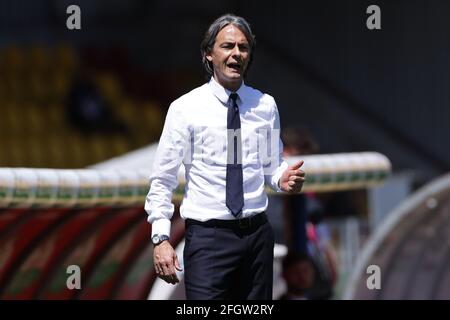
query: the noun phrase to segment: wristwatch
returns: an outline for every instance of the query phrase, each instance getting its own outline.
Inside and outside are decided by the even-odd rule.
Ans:
[[[156,234],[154,235],[153,235],[152,239],[152,243],[155,245],[157,245],[166,240],[169,240],[169,236],[165,235],[160,235]]]

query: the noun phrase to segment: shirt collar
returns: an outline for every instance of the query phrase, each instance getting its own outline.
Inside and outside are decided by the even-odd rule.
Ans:
[[[233,92],[227,89],[226,89],[215,80],[212,76],[209,82],[209,86],[214,95],[225,105],[228,103],[230,94]],[[239,100],[243,103],[245,100],[245,92],[247,87],[244,82],[243,80],[242,83],[240,87],[236,92],[239,97],[238,101]]]

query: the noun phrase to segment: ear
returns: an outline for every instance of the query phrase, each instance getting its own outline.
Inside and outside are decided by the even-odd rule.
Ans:
[[[210,53],[208,54],[205,55],[205,56],[208,61],[212,62],[212,57]]]

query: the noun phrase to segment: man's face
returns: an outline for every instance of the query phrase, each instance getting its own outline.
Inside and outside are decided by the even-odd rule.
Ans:
[[[314,269],[310,261],[299,261],[292,265],[287,268],[283,275],[286,281],[288,288],[293,292],[302,293],[313,285],[315,274]]]
[[[214,77],[216,81],[226,88],[232,91],[236,91],[240,86],[242,82],[243,76],[247,67],[250,55],[250,46],[243,32],[237,27],[231,24],[223,28],[217,35],[213,49],[206,57],[213,65],[214,73]]]

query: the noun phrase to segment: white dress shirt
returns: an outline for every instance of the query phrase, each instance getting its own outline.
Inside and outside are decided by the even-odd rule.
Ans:
[[[150,182],[150,189],[145,201],[145,209],[148,214],[148,222],[152,224],[152,235],[157,234],[170,235],[171,219],[174,209],[172,202],[172,192],[178,185],[177,173],[181,164],[185,165],[185,193],[180,209],[180,217],[204,221],[211,219],[235,219],[226,205],[227,129],[227,111],[230,92],[211,78],[210,82],[203,85],[180,97],[170,105],[155,157]],[[278,109],[272,97],[248,86],[243,83],[237,92],[241,126],[244,208],[239,218],[252,216],[267,209],[268,199],[264,189],[266,182],[274,191],[281,192],[277,182],[288,165],[282,158],[283,147],[280,138],[280,126]]]

